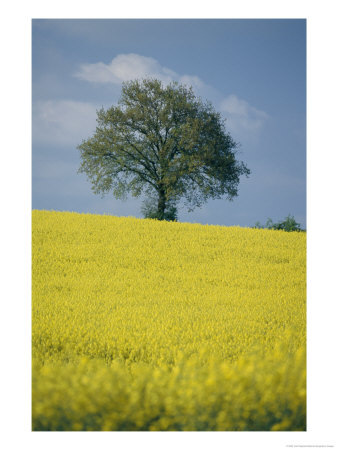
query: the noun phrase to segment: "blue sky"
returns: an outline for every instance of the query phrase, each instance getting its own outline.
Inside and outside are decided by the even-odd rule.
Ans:
[[[83,174],[76,174],[81,160],[76,146],[91,135],[95,129],[96,110],[102,106],[108,107],[118,101],[123,80],[153,75],[165,82],[173,80],[192,85],[196,94],[211,101],[227,120],[227,127],[235,140],[241,144],[238,158],[244,161],[252,171],[250,177],[241,179],[238,196],[231,202],[224,200],[212,200],[189,214],[184,208],[179,210],[179,220],[183,221],[225,225],[253,226],[256,221],[265,222],[268,217],[278,221],[291,213],[301,225],[306,226],[306,21],[301,19],[245,20],[213,19],[177,20],[96,20],[32,20],[32,205],[34,209],[58,210],[142,217],[140,210],[142,200],[129,197],[127,201],[118,201],[109,194],[103,198],[92,193],[90,183]]]

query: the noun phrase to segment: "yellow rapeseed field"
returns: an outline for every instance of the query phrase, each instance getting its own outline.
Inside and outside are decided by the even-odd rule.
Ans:
[[[32,391],[32,430],[213,430],[217,431],[272,430],[306,430],[306,233],[156,221],[156,220],[34,210],[32,214],[32,362],[33,368]]]

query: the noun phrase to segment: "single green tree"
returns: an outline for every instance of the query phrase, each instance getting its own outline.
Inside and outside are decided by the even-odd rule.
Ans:
[[[94,193],[103,195],[111,190],[115,198],[124,199],[130,192],[134,198],[146,193],[147,199],[143,208],[144,215],[162,220],[175,220],[177,216],[177,203],[182,198],[189,211],[202,204],[209,198],[218,199],[224,196],[231,200],[238,195],[238,186],[241,175],[249,175],[250,171],[244,163],[236,160],[237,145],[225,128],[225,122],[208,101],[204,103],[194,94],[192,89],[174,82],[164,87],[157,79],[144,79],[123,83],[121,98],[117,106],[97,111],[97,124],[96,131],[92,137],[83,141],[78,147],[81,153],[81,164],[79,172],[85,173],[91,182]]]

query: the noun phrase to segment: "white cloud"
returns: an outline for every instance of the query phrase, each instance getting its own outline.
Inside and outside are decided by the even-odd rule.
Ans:
[[[38,101],[33,106],[33,114],[32,118],[33,128],[33,144],[68,145],[75,146],[81,143],[82,139],[86,139],[95,131],[96,123],[96,111],[99,107],[91,103],[66,100],[52,101]]]
[[[179,78],[180,83],[190,85],[198,89],[202,89],[209,88],[199,77],[195,76],[188,75],[184,75],[180,77]]]
[[[83,64],[78,72],[73,75],[78,78],[89,82],[102,83],[108,83],[118,85],[125,81],[150,77],[159,79],[165,84],[174,81],[191,86],[196,90],[198,94],[215,101],[214,102],[227,119],[227,125],[229,130],[236,134],[239,138],[252,135],[262,128],[268,116],[265,112],[257,109],[244,100],[240,99],[235,95],[230,95],[226,98],[222,98],[222,94],[202,81],[198,76],[185,74],[181,75],[170,69],[162,65],[154,58],[140,55],[133,53],[128,54],[119,54],[108,64],[101,62],[90,64]]]
[[[188,84],[198,88],[206,86],[199,77],[190,75],[179,75],[174,71],[160,64],[156,59],[132,53],[129,54],[119,54],[108,64],[101,62],[90,64],[84,64],[80,66],[80,70],[74,74],[75,77],[89,82],[104,83],[120,84],[125,81],[144,78],[148,77],[160,79],[165,85],[173,81],[178,81],[183,84]]]
[[[268,117],[266,113],[257,109],[244,100],[240,99],[233,94],[223,99],[221,94],[203,82],[197,75],[180,75],[170,69],[163,66],[154,58],[133,54],[120,54],[114,58],[110,64],[101,63],[82,65],[79,73],[75,76],[91,82],[119,84],[124,81],[134,78],[152,77],[159,78],[165,83],[175,80],[184,84],[192,85],[199,94],[210,94],[217,108],[227,119],[227,127],[234,135],[235,139],[241,140],[254,135],[264,124]],[[101,105],[85,102],[66,100],[51,100],[47,101],[39,101],[33,104],[33,144],[71,146],[75,148],[82,140],[87,138],[95,131],[97,115],[96,111]]]
[[[232,131],[237,133],[250,132],[255,132],[262,128],[268,117],[267,113],[257,109],[244,100],[240,99],[234,95],[230,95],[219,102],[220,111],[224,114],[227,119],[228,128]]]

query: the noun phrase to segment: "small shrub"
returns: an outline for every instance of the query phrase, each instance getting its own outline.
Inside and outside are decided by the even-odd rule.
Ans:
[[[302,229],[300,224],[296,222],[295,218],[289,214],[285,219],[275,223],[273,221],[271,218],[268,218],[265,225],[263,225],[259,222],[256,222],[253,228],[262,229],[262,228],[278,230],[283,230],[288,232],[295,231],[301,232],[306,230]]]

